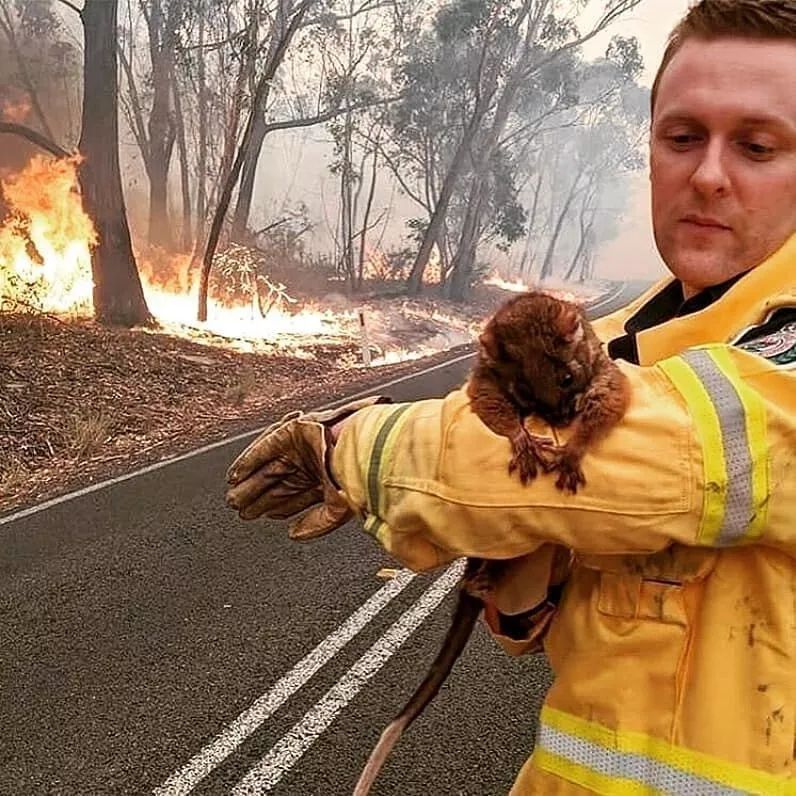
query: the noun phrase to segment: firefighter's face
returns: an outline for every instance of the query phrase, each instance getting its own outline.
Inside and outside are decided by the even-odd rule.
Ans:
[[[728,38],[711,41],[688,39],[663,72],[653,112],[650,144],[652,212],[655,241],[668,268],[683,281],[688,295],[723,281],[754,266],[776,251],[796,229],[796,41],[750,40]]]

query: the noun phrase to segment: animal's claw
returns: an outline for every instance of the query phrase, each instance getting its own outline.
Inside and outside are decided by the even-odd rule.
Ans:
[[[470,595],[486,600],[493,590],[493,584],[488,570],[485,566],[481,566],[477,571],[464,577],[460,586]]]
[[[556,484],[557,488],[561,490],[567,490],[575,494],[579,486],[586,486],[586,481],[585,476],[580,466],[580,458],[575,455],[564,447],[557,455],[552,469],[558,470],[559,474]]]
[[[558,452],[562,449],[550,438],[528,433],[527,435],[529,439],[533,454],[540,467],[546,472],[550,472],[554,467],[555,462]]]
[[[511,474],[518,470],[520,479],[523,485],[536,478],[538,471],[533,446],[526,431],[523,429],[512,437],[511,441],[513,455],[509,463],[509,473]]]
[[[524,429],[511,438],[513,455],[509,465],[509,474],[518,471],[523,485],[536,478],[540,468],[547,473],[550,469],[550,462],[545,454],[555,455],[558,448],[550,439],[530,434]]]

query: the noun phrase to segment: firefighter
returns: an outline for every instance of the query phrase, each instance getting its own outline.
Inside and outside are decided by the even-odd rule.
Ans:
[[[302,515],[291,531],[295,539],[319,537],[358,515],[374,538],[404,565],[423,572],[465,556],[513,560],[483,615],[492,634],[511,656],[544,650],[556,676],[542,708],[535,748],[516,778],[511,794],[796,794],[796,346],[796,4],[790,0],[700,0],[673,31],[653,87],[650,138],[651,214],[656,245],[671,274],[627,307],[594,325],[629,380],[633,398],[624,419],[582,462],[589,483],[575,495],[560,492],[550,477],[525,486],[507,473],[508,442],[487,429],[469,407],[464,387],[442,398],[395,404],[374,396],[332,412],[289,415],[255,440],[229,467],[227,501],[245,519]],[[518,638],[512,620],[519,613],[533,620],[531,632]]]

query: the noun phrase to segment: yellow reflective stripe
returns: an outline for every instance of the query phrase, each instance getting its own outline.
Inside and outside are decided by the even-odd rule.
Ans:
[[[712,784],[718,785],[726,789],[737,789],[743,793],[762,794],[773,796],[796,796],[796,782],[790,778],[781,777],[753,769],[699,752],[674,745],[662,740],[638,732],[614,730],[546,705],[542,707],[540,735],[545,726],[598,746],[608,755],[636,755]],[[563,769],[547,769],[567,779]],[[696,792],[707,793],[707,787]]]
[[[622,778],[611,777],[552,753],[542,747],[536,746],[532,755],[532,764],[541,769],[603,796],[663,796],[663,792],[635,782]]]
[[[709,545],[714,544],[724,518],[727,476],[720,420],[709,394],[700,379],[682,358],[675,357],[663,361],[658,364],[685,399],[695,423],[702,450],[704,481],[703,509],[697,539],[699,543]]]
[[[383,515],[379,489],[381,478],[382,463],[389,457],[391,448],[396,438],[398,430],[401,425],[400,420],[411,406],[411,403],[398,406],[383,419],[374,438],[373,447],[370,454],[367,477],[367,487],[368,513],[379,516]]]
[[[726,348],[716,348],[709,351],[710,356],[725,376],[732,384],[744,409],[746,429],[752,466],[751,479],[752,490],[751,520],[745,534],[745,539],[751,541],[759,539],[766,524],[769,489],[769,463],[766,410],[764,402],[758,393],[752,389],[740,378],[736,365]]]
[[[380,533],[385,526],[386,528],[386,523],[381,518],[371,513],[365,520],[363,524],[364,530],[371,535],[378,541],[380,541]]]

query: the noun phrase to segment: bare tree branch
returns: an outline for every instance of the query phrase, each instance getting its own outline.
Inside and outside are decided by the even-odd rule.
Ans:
[[[379,145],[379,150],[381,154],[400,186],[406,194],[425,210],[431,214],[432,208],[417,195],[405,182],[401,175],[401,169],[390,157],[382,145]]]
[[[392,97],[381,100],[373,101],[368,100],[345,107],[332,107],[314,116],[304,118],[267,123],[265,127],[266,133],[281,130],[312,126],[326,122],[340,115],[366,108],[389,104],[400,98],[398,97]]]
[[[198,312],[198,320],[203,321],[207,320],[207,298],[209,273],[233,190],[240,176],[246,154],[250,145],[256,116],[261,110],[262,101],[291,41],[304,19],[307,12],[315,0],[302,0],[295,10],[267,64],[264,73],[259,79],[251,105],[248,119],[237,154],[221,191],[207,241],[200,274]]]
[[[382,8],[387,7],[392,7],[394,0],[365,0],[362,5],[351,13],[338,15],[334,14],[328,15],[325,19],[337,22],[342,22],[351,20],[362,14]],[[323,17],[316,17],[304,22],[303,27],[308,27],[312,25],[319,24],[324,21]]]
[[[614,21],[627,11],[637,6],[642,0],[619,0],[607,9],[603,15],[589,32],[559,47],[547,56],[530,64],[523,74],[523,78],[526,79],[549,63],[558,59],[563,53],[579,47],[596,36]]]
[[[0,121],[0,134],[4,133],[16,135],[25,139],[48,152],[58,158],[69,158],[73,153],[61,147],[46,136],[24,125],[10,122],[4,122]]]
[[[82,10],[76,6],[69,0],[60,0],[58,1],[69,8],[79,15],[82,19]]]
[[[248,24],[247,27],[233,33],[221,40],[212,42],[182,45],[174,48],[181,52],[187,52],[195,50],[212,51],[218,49],[234,42],[245,36],[248,30]]]
[[[260,229],[256,230],[253,234],[255,236],[259,236],[286,223],[293,219],[289,215],[288,217],[284,217],[268,224]]]
[[[126,77],[130,96],[130,105],[133,122],[130,126],[140,149],[147,169],[149,168],[150,153],[149,148],[149,141],[140,101],[131,64],[122,47],[119,43],[117,50],[122,67]]]
[[[39,101],[36,89],[26,65],[18,44],[11,15],[5,2],[1,2],[0,6],[2,10],[4,19],[0,17],[0,27],[7,37],[19,69],[20,75],[30,98],[33,107],[44,131],[51,140],[54,135]]]

